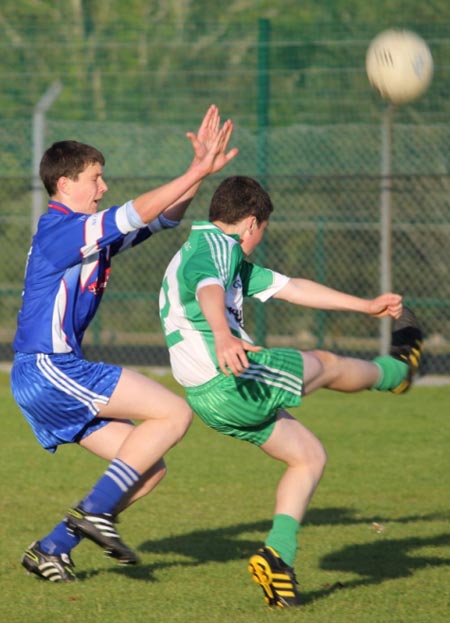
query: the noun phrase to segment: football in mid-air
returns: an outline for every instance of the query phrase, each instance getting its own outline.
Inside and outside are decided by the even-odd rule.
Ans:
[[[381,97],[395,104],[405,104],[418,98],[426,91],[432,79],[433,73],[433,59],[427,43],[417,34],[408,30],[390,29],[379,33],[371,42],[366,53],[366,71],[370,83],[379,93]]]

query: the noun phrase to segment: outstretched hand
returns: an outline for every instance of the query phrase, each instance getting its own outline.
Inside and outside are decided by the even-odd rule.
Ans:
[[[226,152],[234,127],[232,122],[228,119],[220,129],[220,118],[217,106],[211,105],[205,115],[197,133],[189,132],[185,135],[190,139],[194,152],[194,156],[193,165],[201,167],[204,171],[204,175],[215,173],[221,169],[238,154],[238,148],[233,148]]]
[[[402,312],[403,307],[402,300],[402,296],[394,293],[385,293],[373,299],[369,303],[369,315],[378,318],[387,317],[391,317],[394,319],[398,319]]]

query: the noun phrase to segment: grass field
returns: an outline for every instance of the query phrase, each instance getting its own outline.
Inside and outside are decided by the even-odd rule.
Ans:
[[[169,475],[154,494],[128,510],[119,527],[124,540],[139,551],[143,564],[133,568],[117,567],[92,542],[83,542],[73,554],[79,581],[72,585],[49,584],[25,573],[19,562],[23,549],[33,540],[47,533],[70,505],[78,500],[104,470],[104,463],[75,447],[63,447],[53,456],[41,450],[10,397],[7,374],[0,374],[0,408],[3,422],[0,460],[1,468],[1,584],[0,621],[7,623],[180,623],[263,623],[267,621],[318,623],[449,623],[450,617],[450,387],[419,387],[402,397],[367,392],[351,396],[322,391],[306,399],[303,407],[292,411],[323,440],[330,458],[327,470],[301,529],[296,567],[304,604],[298,609],[272,611],[263,603],[261,589],[253,583],[247,571],[247,558],[260,545],[269,529],[273,506],[273,493],[282,469],[257,449],[214,433],[197,420],[182,443],[168,454]]]

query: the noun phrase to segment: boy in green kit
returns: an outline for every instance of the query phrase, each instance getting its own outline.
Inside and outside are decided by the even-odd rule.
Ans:
[[[268,455],[286,464],[286,470],[278,484],[273,525],[263,547],[250,558],[249,569],[255,581],[262,586],[265,602],[271,606],[287,607],[299,605],[300,601],[293,565],[297,547],[297,535],[301,521],[325,468],[326,454],[320,441],[284,409],[300,405],[303,396],[323,387],[343,392],[356,392],[369,388],[401,394],[409,388],[418,369],[421,353],[422,333],[414,314],[402,306],[402,296],[387,292],[368,301],[302,278],[292,278],[251,263],[245,259],[261,242],[273,208],[270,197],[255,179],[236,175],[224,180],[213,195],[208,221],[194,222],[188,239],[170,262],[164,277],[160,297],[160,313],[174,376],[185,389],[190,406],[207,425],[223,433],[257,445]],[[389,316],[395,320],[390,355],[378,357],[371,361],[339,356],[330,352],[316,350],[305,352],[283,348],[264,349],[254,345],[244,330],[243,297],[255,297],[264,302],[272,297],[316,309],[359,312],[379,318]]]

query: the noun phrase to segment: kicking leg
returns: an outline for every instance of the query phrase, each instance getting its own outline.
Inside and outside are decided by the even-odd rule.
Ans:
[[[344,392],[355,392],[370,388],[388,391],[398,394],[403,393],[409,389],[418,370],[420,362],[422,347],[422,331],[416,317],[410,309],[404,308],[401,316],[394,323],[391,341],[390,355],[378,357],[371,361],[340,356],[330,352],[317,350],[303,353],[304,361],[304,393],[308,394],[321,387]]]
[[[325,388],[345,392],[356,392],[373,387],[381,376],[381,371],[378,365],[370,361],[340,356],[331,352],[315,350],[302,353],[304,362],[304,394],[307,395],[320,388]]]

